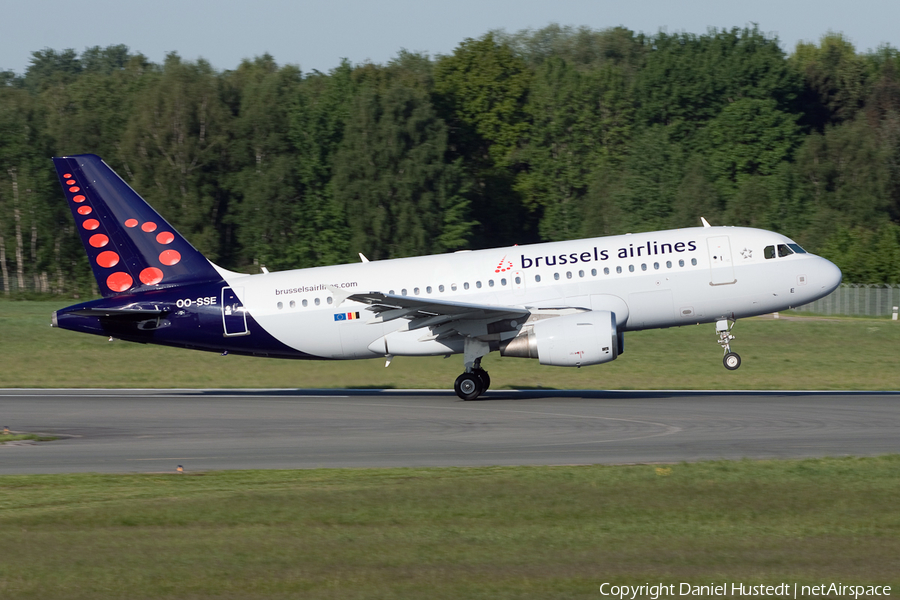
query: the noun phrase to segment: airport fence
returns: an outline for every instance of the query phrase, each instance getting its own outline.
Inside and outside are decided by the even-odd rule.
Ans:
[[[795,309],[796,311],[828,315],[866,316],[873,317],[891,317],[896,310],[894,307],[900,306],[900,285],[894,284],[843,284],[828,296]]]

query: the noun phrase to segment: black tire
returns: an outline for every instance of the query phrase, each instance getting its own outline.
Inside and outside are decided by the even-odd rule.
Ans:
[[[739,368],[741,364],[741,359],[738,353],[730,352],[725,355],[723,359],[723,363],[726,369],[731,370],[735,370]]]
[[[463,373],[455,380],[454,389],[459,398],[466,401],[476,399],[483,391],[482,380],[474,373]]]
[[[491,380],[488,372],[480,368],[473,371],[481,381],[482,385],[482,393],[488,390],[491,384]]]

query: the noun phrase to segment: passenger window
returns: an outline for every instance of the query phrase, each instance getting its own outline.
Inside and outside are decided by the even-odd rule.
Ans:
[[[779,257],[785,257],[794,253],[787,245],[783,244],[778,244],[778,253]]]
[[[623,271],[621,266],[617,266],[616,269],[617,274],[621,274]]]
[[[502,287],[507,285],[507,280],[504,278],[502,278],[500,282]]]
[[[426,288],[426,292],[429,294],[433,293],[432,292],[432,288],[431,286],[427,286]]]
[[[482,287],[482,283],[480,281],[476,281],[476,288],[480,289]]]
[[[560,278],[560,276],[558,272],[556,273],[554,273],[554,278],[555,280],[559,280]]]
[[[488,282],[489,287],[494,287],[494,280],[492,279],[491,278]]]
[[[683,258],[678,261],[678,263],[680,267],[684,267],[685,265]]]
[[[277,304],[277,308],[280,310],[283,309],[283,304],[282,302],[278,302]]]
[[[390,290],[389,293],[390,295],[394,295],[395,293],[395,291],[394,290]]]
[[[464,285],[464,290],[468,290],[469,288],[470,287],[468,282],[464,282],[463,287]]]
[[[302,301],[302,305],[303,307],[307,307],[308,305],[308,301],[307,299],[303,299]]]
[[[415,296],[418,296],[420,292],[420,288],[416,287],[417,288],[414,288],[413,292]]]
[[[635,271],[634,265],[629,265],[628,268],[629,268],[629,272],[634,272],[634,269]]]
[[[540,282],[541,280],[541,276],[539,275],[535,275],[535,282]]]
[[[292,300],[289,305],[290,305],[290,308],[294,309],[296,306],[296,302]]]
[[[314,300],[314,304],[317,306],[321,305],[320,304],[320,300],[319,298],[315,298]]]
[[[691,264],[694,266],[695,266],[699,263],[698,262],[696,258],[692,258],[691,260]]]
[[[518,285],[522,284],[521,283],[521,277],[517,276],[515,278],[515,283]]]
[[[647,265],[646,263],[642,263],[641,266],[642,271],[647,271]]]
[[[609,275],[610,273],[610,271],[608,267],[605,267],[603,271],[605,275]]]
[[[457,291],[457,284],[453,283],[455,284],[451,284],[451,291]]]
[[[578,276],[583,278],[585,276],[585,272],[583,270],[579,270],[578,274],[580,275]]]
[[[597,276],[598,274],[598,273],[597,269],[592,269],[591,272],[592,276]]]
[[[770,259],[775,258],[775,245],[771,245],[764,248],[764,255],[765,259]]]
[[[406,296],[407,295],[407,291],[405,288],[401,290],[401,294],[402,296]]]
[[[444,292],[445,290],[444,285],[439,285],[439,292]]]
[[[668,268],[672,268],[673,264],[671,261],[667,261],[666,263],[666,267]]]
[[[572,279],[572,271],[571,273],[570,271],[566,273],[567,279]]]
[[[326,298],[326,301],[329,306],[330,305],[333,303],[333,298],[330,296]]]
[[[659,270],[660,266],[661,265],[657,262],[655,262],[653,266],[654,266],[654,270]]]

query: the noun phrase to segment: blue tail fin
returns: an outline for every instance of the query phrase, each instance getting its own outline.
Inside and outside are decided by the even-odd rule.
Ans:
[[[96,279],[103,296],[151,290],[204,281],[214,281],[222,278],[213,265],[154,210],[97,155],[86,154],[53,158],[55,166]]]

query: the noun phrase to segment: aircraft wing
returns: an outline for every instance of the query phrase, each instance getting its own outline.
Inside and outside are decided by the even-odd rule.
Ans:
[[[378,316],[375,322],[386,322],[402,318],[410,321],[408,329],[412,330],[427,327],[441,339],[456,334],[471,335],[472,325],[479,324],[483,326],[500,321],[519,319],[522,323],[529,317],[530,311],[523,307],[473,304],[441,300],[386,294],[378,292],[349,294],[346,299],[369,305],[368,310],[375,312]]]

